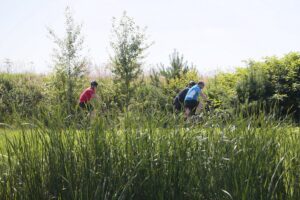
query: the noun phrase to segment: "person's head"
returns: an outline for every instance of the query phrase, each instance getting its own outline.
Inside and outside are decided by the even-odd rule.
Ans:
[[[98,84],[96,81],[91,81],[90,85],[91,83],[91,88],[97,88]]]
[[[190,81],[188,85],[189,89],[190,88],[193,86],[197,84],[193,81]]]
[[[199,81],[198,84],[201,89],[203,89],[205,85],[206,84],[202,81]]]

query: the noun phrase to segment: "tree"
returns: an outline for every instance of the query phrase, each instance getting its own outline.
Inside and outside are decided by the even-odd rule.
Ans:
[[[165,68],[165,67],[162,63],[160,68],[161,68],[160,72],[162,76],[166,78],[167,83],[169,83],[171,79],[179,78],[180,79],[182,75],[186,74],[190,69],[186,60],[185,62],[183,55],[180,55],[178,51],[175,48],[173,52],[169,57],[170,63],[170,67]]]
[[[78,96],[76,92],[80,89],[82,84],[83,78],[86,74],[87,70],[87,59],[82,55],[83,45],[83,37],[81,33],[82,25],[75,24],[72,14],[68,6],[65,11],[65,36],[61,38],[56,35],[52,29],[49,29],[49,34],[53,40],[57,47],[54,50],[53,60],[54,64],[54,75],[51,81],[51,85],[53,90],[53,95],[57,103],[62,106],[63,110],[70,114],[73,112],[75,107]]]
[[[112,36],[110,44],[113,51],[113,55],[111,56],[112,66],[112,74],[113,72],[115,82],[117,83],[120,90],[121,95],[125,96],[125,106],[127,107],[132,96],[133,92],[133,83],[138,77],[142,71],[141,68],[141,62],[144,57],[144,51],[149,48],[151,44],[147,44],[147,39],[145,33],[145,29],[141,29],[136,24],[133,19],[128,16],[125,11],[120,20],[113,18],[112,31]]]

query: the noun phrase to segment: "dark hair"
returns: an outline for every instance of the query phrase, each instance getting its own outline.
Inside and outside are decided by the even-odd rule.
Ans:
[[[204,81],[200,81],[199,80],[198,85],[201,85],[205,86],[205,85]]]
[[[195,81],[190,81],[188,85],[190,87],[191,87],[197,84],[196,83]]]
[[[98,85],[99,84],[95,81],[91,81],[90,85],[91,83],[91,87],[95,86],[96,88]]]
[[[188,85],[187,83],[187,87],[191,88],[192,87],[197,84],[196,83],[195,81],[190,81]]]

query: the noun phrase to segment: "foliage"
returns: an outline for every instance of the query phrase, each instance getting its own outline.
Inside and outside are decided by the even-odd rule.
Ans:
[[[178,92],[182,90],[183,88],[187,87],[187,86],[190,81],[194,81],[197,82],[200,80],[200,76],[198,74],[197,70],[193,69],[190,70],[183,74],[179,77],[173,78],[169,80],[169,82],[164,85],[164,87],[167,92],[167,94],[171,96],[172,97],[176,96]]]
[[[219,73],[214,76],[215,77],[208,78],[208,82],[206,87],[207,89],[207,94],[209,98],[213,101],[214,106],[219,107],[222,109],[230,109],[234,106],[237,105],[237,96],[236,87],[237,83],[240,79],[241,75],[244,74],[243,70],[239,69],[241,70],[238,70],[234,73]]]
[[[160,74],[164,77],[168,84],[172,79],[181,79],[188,71],[192,69],[193,68],[188,66],[188,62],[184,60],[184,56],[183,55],[179,55],[179,53],[175,48],[173,52],[171,55],[169,55],[170,66],[166,68],[163,64],[161,64],[160,69]]]
[[[40,78],[35,75],[29,74],[11,74],[1,73],[0,76],[0,122],[6,122],[11,123],[14,119],[19,118],[25,119],[33,117],[38,115],[40,109],[45,108],[41,101],[44,99],[43,90],[43,78],[44,77]]]
[[[256,113],[261,111],[272,112],[277,109],[277,117],[285,117],[287,113],[291,113],[296,122],[299,117],[299,57],[299,53],[291,53],[282,58],[271,57],[267,58],[262,62],[254,61],[249,61],[247,68],[239,68],[233,73],[219,73],[212,77],[208,78],[205,92],[213,102],[212,106],[220,110],[233,112],[243,110],[247,113],[251,110]],[[58,90],[59,95],[53,91],[53,85],[49,84],[54,82],[53,76],[44,76],[38,79],[38,76],[29,74],[7,74],[1,73],[1,121],[11,121],[15,116],[29,117],[38,116],[40,112],[51,112],[51,110],[59,110],[65,114],[66,108],[62,97],[60,102],[56,99],[65,95],[65,90]],[[180,90],[184,88],[190,80],[198,81],[200,77],[195,69],[191,69],[179,78],[170,79],[168,83],[162,79],[158,72],[154,71],[145,81],[142,79],[133,81],[131,99],[128,103],[130,109],[136,108],[140,109],[157,111],[164,110],[169,110],[173,99]],[[97,92],[100,97],[100,100],[93,102],[95,108],[102,110],[118,112],[118,110],[123,110],[122,106],[126,98],[126,94],[120,92],[119,87],[111,77],[104,77],[98,80],[100,83]],[[78,84],[78,89],[74,93],[73,102],[77,101],[79,94],[87,85],[87,80],[86,83],[81,85]],[[78,83],[86,80],[82,79]],[[57,85],[62,82],[56,82]]]
[[[190,126],[181,118],[171,114],[140,112],[129,112],[123,114],[115,113],[109,119],[102,116],[96,119],[89,128],[80,130],[73,128],[62,129],[57,122],[46,128],[37,121],[32,121],[37,127],[25,127],[21,130],[16,132],[14,137],[7,137],[0,153],[0,199],[6,199],[146,199],[299,199],[300,195],[299,146],[299,129],[288,124],[276,121],[270,116],[262,114],[246,119],[237,117],[231,121],[225,122],[216,117],[211,117],[197,124]]]
[[[270,68],[270,82],[273,87],[274,93],[271,98],[277,101],[279,101],[279,105],[284,113],[290,112],[294,112],[294,117],[300,119],[300,60],[300,53],[291,53],[280,59],[275,57],[271,58],[267,58],[265,62]]]
[[[140,84],[136,89],[134,100],[131,104],[130,108],[134,110],[138,110],[141,112],[149,113],[156,112],[159,110],[162,112],[169,110],[172,108],[171,102],[169,98],[169,96],[165,95],[164,91],[163,89],[144,82],[144,83]]]
[[[73,18],[69,8],[67,6],[66,11],[66,24],[65,35],[63,38],[59,38],[54,32],[53,30],[49,29],[49,33],[57,47],[54,50],[53,63],[54,61],[54,75],[50,81],[50,85],[51,89],[50,94],[52,98],[50,100],[51,102],[61,106],[63,112],[69,114],[74,113],[74,109],[76,105],[78,97],[78,92],[82,87],[87,68],[87,59],[82,55],[83,45],[83,38],[81,32],[81,25],[76,25]]]
[[[57,48],[54,52],[54,76],[39,76],[31,74],[18,74],[0,73],[0,199],[156,199],[300,199],[300,144],[299,125],[290,120],[283,120],[287,113],[292,113],[293,119],[300,120],[300,53],[289,53],[282,58],[268,57],[261,61],[248,60],[246,68],[239,68],[233,73],[220,73],[208,79],[206,92],[213,101],[213,107],[202,112],[198,115],[185,120],[182,113],[172,113],[172,98],[192,80],[197,81],[201,79],[195,68],[189,66],[175,49],[170,58],[170,67],[151,72],[150,77],[141,76],[141,63],[144,51],[150,46],[146,42],[145,34],[125,12],[121,19],[113,22],[113,38],[111,42],[114,53],[112,57],[114,77],[99,77],[97,92],[100,98],[91,102],[96,107],[92,115],[75,111],[77,98],[84,87],[87,60],[81,54],[83,42],[81,35],[81,26],[76,25],[68,9],[66,13],[66,34],[64,38],[59,38],[50,30]],[[10,64],[8,60],[5,66],[10,70]],[[125,104],[127,112],[121,112]]]
[[[161,87],[160,72],[156,71],[158,70],[152,69],[151,69],[149,77],[150,77],[150,84],[158,88],[159,87]]]
[[[272,57],[268,57],[262,62],[258,62],[252,61],[248,62],[248,67],[245,74],[242,77],[238,83],[236,89],[238,98],[241,103],[261,102],[265,104],[268,111],[275,105],[279,107],[280,115],[284,115],[288,113],[292,113],[295,119],[299,118],[300,114],[300,53],[290,53],[282,58]]]
[[[278,117],[283,117],[287,114],[291,114],[295,120],[299,120],[300,112],[300,53],[291,53],[286,55],[282,58],[272,57],[268,57],[261,61],[257,61],[251,60],[247,62],[247,68],[237,68],[236,72],[232,73],[220,73],[209,79],[208,84],[208,95],[214,102],[214,104],[223,109],[245,110],[247,112],[248,109],[255,110],[255,112],[260,112],[262,108],[265,112],[272,112],[276,109]]]
[[[94,103],[94,107],[97,109],[98,107],[100,110],[104,110],[107,112],[118,112],[121,99],[120,94],[117,93],[117,86],[116,86],[111,78],[103,78],[98,81],[99,84],[97,88],[97,95],[99,96],[99,100],[95,102],[91,102]]]
[[[133,81],[141,74],[141,61],[143,57],[144,51],[151,46],[147,44],[146,39],[145,30],[141,30],[139,26],[136,25],[133,19],[126,15],[124,11],[122,18],[119,20],[113,19],[112,34],[111,45],[114,55],[110,57],[113,65],[112,72],[114,75],[115,81],[118,86],[120,94],[125,95],[125,106],[127,107],[134,91]]]

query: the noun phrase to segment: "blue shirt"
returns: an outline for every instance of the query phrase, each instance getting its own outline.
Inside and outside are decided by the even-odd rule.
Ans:
[[[201,89],[197,83],[196,85],[195,85],[189,89],[185,98],[185,102],[187,100],[195,100],[197,101],[201,91]]]

